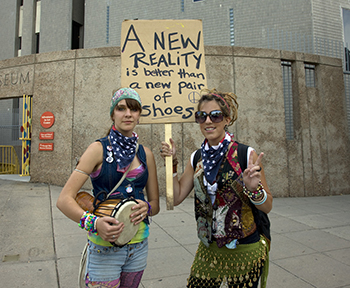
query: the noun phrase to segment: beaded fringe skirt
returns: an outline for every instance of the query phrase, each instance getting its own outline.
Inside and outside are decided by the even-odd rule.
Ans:
[[[267,242],[262,235],[260,241],[252,244],[243,244],[239,245],[234,249],[229,249],[226,247],[218,248],[214,241],[208,248],[201,242],[199,244],[193,264],[192,264],[190,276],[188,280],[188,288],[207,287],[246,287],[248,288],[253,286],[253,282],[257,282],[261,275],[261,287],[265,288],[267,278],[269,261],[268,256],[269,251]]]

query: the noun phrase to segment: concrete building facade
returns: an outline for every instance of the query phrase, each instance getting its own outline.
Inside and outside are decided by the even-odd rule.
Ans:
[[[341,59],[315,55],[267,49],[215,46],[205,46],[208,86],[223,91],[233,91],[238,95],[239,107],[239,116],[237,122],[230,130],[235,136],[236,140],[254,147],[259,152],[265,152],[264,164],[269,185],[276,197],[350,194],[350,161],[347,149],[350,143],[349,131],[345,120],[346,116],[342,64]],[[42,53],[0,61],[0,79],[10,79],[8,75],[27,75],[27,81],[21,82],[2,81],[0,88],[0,99],[28,94],[33,96],[32,143],[30,173],[32,182],[39,182],[64,185],[75,165],[75,159],[80,157],[90,143],[103,136],[110,126],[109,107],[112,91],[120,86],[120,48],[113,47]],[[203,140],[196,123],[173,124],[173,137],[178,145],[181,174],[192,151],[198,148]],[[163,161],[159,154],[160,142],[164,140],[164,124],[147,124],[138,126],[136,131],[140,137],[140,142],[150,148],[155,154],[161,193],[164,195],[165,179]],[[281,62],[291,62],[293,103],[293,133],[290,139],[286,138],[284,84]],[[39,133],[54,131],[53,151],[39,151],[39,144],[49,142],[39,139]],[[307,87],[305,63],[313,63],[315,67],[315,87]],[[46,130],[40,124],[41,115],[48,110],[55,115],[55,124]]]
[[[74,167],[75,161],[91,142],[104,135],[109,126],[108,107],[112,91],[120,86],[120,43],[121,23],[125,19],[202,19],[206,57],[208,87],[237,93],[240,106],[238,122],[231,129],[237,140],[265,152],[265,162],[267,177],[275,196],[298,196],[350,194],[349,157],[346,152],[350,139],[346,108],[350,104],[346,103],[342,56],[344,35],[342,9],[350,9],[349,1],[295,0],[251,0],[247,1],[227,0],[126,1],[108,0],[61,0],[51,1],[17,0],[0,2],[0,28],[0,101],[19,98],[25,93],[33,97],[31,181],[63,185]],[[173,136],[180,147],[181,172],[191,152],[201,145],[202,137],[195,124],[173,124]],[[164,138],[162,124],[147,124],[137,128],[141,141],[155,152],[159,175],[161,193],[164,194],[165,178],[162,159],[158,155],[159,144]],[[44,131],[55,132],[53,151],[39,151],[39,134],[43,131],[40,122],[40,117],[44,111],[50,111],[57,117],[54,126]],[[291,97],[286,101],[284,67],[290,70],[289,88]],[[312,65],[313,85],[308,85],[306,65]]]

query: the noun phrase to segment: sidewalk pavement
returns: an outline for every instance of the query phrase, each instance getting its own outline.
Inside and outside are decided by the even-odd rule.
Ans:
[[[86,241],[86,236],[76,223],[68,219],[56,208],[55,204],[62,187],[28,182],[29,179],[12,176],[13,178],[1,176],[0,181],[0,258],[0,287],[69,288],[77,288],[77,279],[80,255]],[[298,198],[275,198],[273,210],[269,214],[271,223],[272,241],[270,257],[270,269],[267,288],[341,288],[350,287],[350,195]],[[184,288],[198,243],[193,212],[193,198],[187,199],[173,210],[167,211],[165,198],[161,197],[161,212],[153,217],[150,229],[148,265],[143,276],[140,288]]]

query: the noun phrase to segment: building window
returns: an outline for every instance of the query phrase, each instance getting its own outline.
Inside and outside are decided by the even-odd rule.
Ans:
[[[204,0],[193,0],[193,2],[202,2]]]
[[[345,55],[344,60],[345,71],[350,71],[350,52],[349,48],[350,40],[350,10],[342,8],[343,23],[343,27],[344,43],[344,51]]]
[[[20,121],[19,112],[19,98],[14,98],[12,102],[12,126],[12,134],[11,141],[14,142],[18,141],[21,136],[20,133],[20,124],[19,119]]]
[[[81,48],[80,43],[80,36],[82,25],[74,21],[72,23],[72,48],[70,49],[79,49]]]
[[[39,51],[40,37],[40,33],[36,33],[35,35],[36,39],[35,38],[36,44],[35,53],[37,53],[38,55]]]
[[[344,47],[345,56],[344,57],[344,70],[346,71],[350,71],[350,50],[346,47]]]
[[[181,0],[181,10],[183,13],[185,9],[184,6],[184,0]]]
[[[107,6],[106,17],[106,44],[110,43],[109,42],[109,29],[110,13],[110,6]]]
[[[293,107],[292,86],[292,67],[291,62],[287,61],[282,61],[281,64],[282,68],[283,86],[285,116],[286,136],[287,140],[293,140],[294,138],[294,134],[293,113]]]
[[[305,71],[305,77],[306,87],[316,87],[315,74],[315,65],[311,64],[304,63]]]
[[[235,41],[234,28],[234,17],[233,10],[231,7],[229,11],[230,27],[230,45],[233,46],[235,45]]]
[[[36,11],[35,28],[35,53],[39,53],[40,36],[40,32],[41,14],[41,1],[37,1],[36,4]]]
[[[342,75],[344,75],[344,83],[346,103],[346,107],[347,115],[348,124],[349,130],[350,128],[350,73],[348,72],[346,72]]]
[[[21,56],[22,42],[22,35],[23,17],[23,1],[21,1],[19,9],[18,27],[18,35],[17,52],[17,56]]]

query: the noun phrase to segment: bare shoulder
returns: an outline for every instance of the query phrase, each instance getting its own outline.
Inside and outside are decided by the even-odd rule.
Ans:
[[[92,143],[91,143],[85,151],[81,158],[81,160],[87,159],[85,160],[91,161],[92,159],[96,159],[95,160],[94,162],[98,162],[103,156],[103,147],[101,143],[102,142],[97,141]]]
[[[153,158],[153,153],[148,147],[144,146],[143,147],[145,151],[147,157],[148,156],[152,156]]]
[[[89,151],[91,153],[101,153],[103,151],[103,147],[101,142],[100,141],[96,141],[92,143],[88,146],[88,147],[86,151]]]

